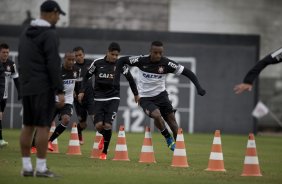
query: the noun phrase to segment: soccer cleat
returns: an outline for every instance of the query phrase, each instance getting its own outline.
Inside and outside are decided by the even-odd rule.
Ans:
[[[101,153],[101,155],[99,157],[100,160],[106,160],[107,158],[107,154],[105,153]]]
[[[80,145],[83,145],[84,144],[84,140],[82,134],[78,134],[79,140]]]
[[[99,142],[98,147],[99,150],[102,150],[104,146],[104,137],[102,137]]]
[[[44,177],[51,178],[55,177],[55,174],[52,172],[48,170],[47,170],[43,172],[36,171],[35,174],[36,177]]]
[[[28,177],[33,177],[34,176],[34,172],[32,171],[26,171],[22,170],[21,172],[21,176]]]
[[[53,151],[54,151],[53,145],[51,141],[48,141],[48,150],[52,152]]]
[[[0,147],[4,147],[8,145],[8,141],[7,143],[3,138],[1,141],[0,139]]]
[[[170,138],[166,138],[167,145],[173,152],[175,148],[175,143],[172,137],[168,137]]]
[[[37,151],[36,147],[32,146],[34,147],[31,147],[30,153],[32,154],[36,154],[37,152]]]

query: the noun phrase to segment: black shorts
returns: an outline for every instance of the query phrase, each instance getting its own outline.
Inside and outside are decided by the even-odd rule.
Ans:
[[[51,126],[51,123],[53,119],[53,115],[55,111],[55,93],[51,90],[50,90],[43,93],[34,95],[27,96],[23,96],[22,100],[23,106],[23,124],[29,126]]]
[[[82,104],[80,103],[79,103],[77,99],[74,99],[74,105],[76,112],[78,118],[80,122],[85,122],[87,119],[87,115],[94,115],[94,99],[86,101],[85,100]]]
[[[95,106],[94,111],[95,116],[94,117],[94,126],[97,122],[101,122],[101,120],[104,124],[106,122],[108,123],[112,123],[115,118],[117,114],[118,109],[120,100],[118,99],[112,99],[114,100],[102,101],[96,101],[94,102]]]
[[[0,100],[0,109],[1,107],[0,112],[4,112],[6,106],[7,100],[8,99],[4,99]]]
[[[71,117],[73,113],[73,105],[69,104],[65,104],[63,107],[58,109],[59,108],[57,108],[53,117],[54,120],[55,118],[58,114],[58,120],[61,121],[61,117],[64,115],[69,115],[67,116]]]
[[[171,101],[169,100],[167,91],[164,91],[159,94],[159,95],[152,97],[141,97],[140,100],[140,105],[145,113],[146,114],[150,117],[151,117],[151,114],[154,110],[159,109],[163,118],[166,118],[169,113],[174,112],[174,110],[171,104]]]

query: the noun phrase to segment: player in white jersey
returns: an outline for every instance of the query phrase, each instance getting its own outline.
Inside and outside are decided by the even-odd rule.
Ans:
[[[56,128],[54,132],[49,139],[48,148],[51,151],[53,151],[52,141],[56,139],[67,127],[70,121],[70,119],[73,113],[73,106],[75,82],[80,76],[80,68],[75,66],[74,67],[75,59],[75,54],[72,52],[66,52],[64,58],[64,62],[62,68],[62,76],[64,88],[65,96],[65,104],[63,108],[57,109],[55,113],[54,118],[58,115],[58,118],[61,122]]]
[[[161,41],[155,41],[151,43],[150,55],[146,56],[121,57],[118,62],[117,68],[115,73],[114,86],[119,89],[119,85],[120,72],[125,64],[131,66],[135,66],[139,68],[139,75],[137,78],[137,86],[140,98],[139,104],[143,109],[146,114],[150,117],[154,119],[155,126],[160,130],[162,134],[165,138],[168,146],[172,151],[175,149],[175,143],[173,139],[165,126],[164,119],[172,131],[175,141],[177,135],[178,125],[175,118],[175,112],[168,97],[168,94],[165,87],[165,78],[168,73],[173,73],[177,75],[181,74],[185,76],[191,80],[194,84],[196,88],[199,95],[203,96],[206,92],[200,85],[197,78],[193,72],[178,63],[163,56],[164,49]]]

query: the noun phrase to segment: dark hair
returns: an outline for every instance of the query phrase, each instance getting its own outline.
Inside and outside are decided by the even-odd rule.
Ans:
[[[1,43],[0,46],[0,50],[5,49],[9,49],[9,45],[5,43]]]
[[[161,41],[153,41],[151,44],[151,46],[156,46],[160,47],[164,45],[163,44]]]
[[[84,54],[84,49],[80,46],[78,46],[74,48],[73,49],[74,52],[79,51],[81,50]]]
[[[110,51],[116,51],[120,52],[121,51],[120,46],[118,43],[114,42],[113,42],[109,45],[108,50],[108,51],[112,52]]]

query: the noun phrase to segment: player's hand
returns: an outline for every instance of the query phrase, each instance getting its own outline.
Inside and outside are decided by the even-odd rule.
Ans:
[[[78,96],[78,102],[81,103],[82,103],[82,100],[84,96],[84,93],[79,93]]]
[[[133,97],[135,98],[134,99],[137,104],[140,105],[140,97],[141,96],[137,95]]]
[[[56,104],[57,108],[62,108],[63,107],[65,102],[65,98],[64,94],[57,94],[58,98],[58,102]]]
[[[245,91],[251,91],[252,89],[252,84],[242,83],[241,84],[235,85],[235,87],[233,89],[235,93],[235,94],[239,94]]]
[[[203,96],[207,93],[206,92],[205,90],[201,88],[202,89],[198,89],[198,91],[197,89],[198,95]]]

